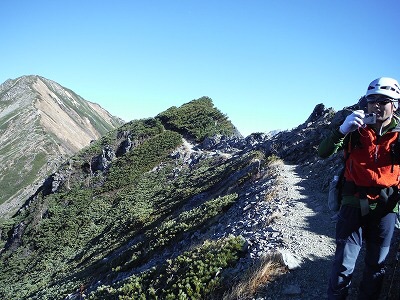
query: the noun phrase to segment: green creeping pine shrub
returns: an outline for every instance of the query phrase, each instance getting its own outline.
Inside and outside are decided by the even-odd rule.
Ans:
[[[234,127],[227,117],[216,108],[214,106],[211,99],[207,97],[203,97],[185,104],[178,108],[174,106],[156,116],[165,126],[167,128],[178,132],[184,135],[188,135],[198,141],[202,141],[205,137],[213,136],[218,134],[227,135],[232,135],[234,132]]]
[[[228,208],[233,203],[237,200],[238,196],[237,194],[231,194],[211,200],[203,204],[198,207],[188,211],[184,211],[176,216],[175,218],[167,218],[159,225],[155,227],[150,227],[145,233],[145,242],[141,243],[138,243],[130,248],[130,251],[126,251],[110,263],[121,271],[127,271],[135,267],[137,267],[138,263],[143,262],[164,247],[181,238],[184,233],[195,230],[202,226]]]
[[[225,209],[237,200],[238,196],[237,194],[231,194],[211,200],[189,211],[184,211],[174,219],[164,221],[155,231],[151,232],[149,237],[150,251],[170,243],[171,241],[176,240],[177,236],[185,232],[196,229],[207,221],[221,213]]]
[[[96,291],[90,294],[88,299],[94,300],[99,299],[105,300],[110,299],[201,299],[205,299],[216,293],[217,289],[221,292],[229,288],[222,285],[222,278],[218,275],[223,270],[236,264],[241,254],[244,250],[245,240],[241,237],[230,236],[216,241],[206,241],[204,244],[184,253],[173,259],[165,261],[163,264],[132,276],[127,280],[122,283],[111,286],[102,286]]]
[[[242,169],[248,166],[254,158],[256,160],[260,153],[253,151],[244,155],[239,159],[221,160],[210,158],[206,159],[200,163],[185,176],[178,177],[174,184],[174,197],[181,199],[186,199],[202,192],[206,191],[214,186],[219,185],[224,181],[229,179],[231,175],[237,173]],[[237,177],[236,182],[241,181]],[[243,176],[247,176],[245,173]]]
[[[11,219],[4,218],[0,218],[0,249],[2,249],[5,245],[7,241],[8,236],[7,233],[9,233],[11,231],[15,224],[15,221]]]
[[[156,166],[161,163],[170,152],[182,143],[182,139],[181,135],[175,132],[167,130],[147,140],[142,144],[138,146],[114,162],[108,174],[104,190],[117,189],[133,183],[139,176],[155,167]]]
[[[146,139],[150,138],[163,132],[164,128],[160,121],[154,118],[147,118],[149,119],[134,120],[125,124],[118,128],[110,131],[99,139],[95,141],[90,145],[81,150],[77,156],[84,160],[100,154],[103,147],[107,145],[119,145],[118,141],[122,138],[130,137],[131,141],[138,141],[142,142]]]

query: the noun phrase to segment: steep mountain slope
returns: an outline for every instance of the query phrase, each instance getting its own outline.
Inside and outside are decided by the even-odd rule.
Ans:
[[[2,192],[0,196],[0,215],[12,212],[36,189],[32,185],[52,172],[66,158],[89,144],[91,140],[95,140],[110,130],[123,124],[122,120],[112,116],[98,105],[85,100],[70,90],[52,81],[39,76],[24,76],[13,80],[8,80],[0,85],[0,166],[0,188]]]
[[[150,119],[132,121],[110,132],[75,155],[50,176],[14,218],[1,223],[0,294],[1,298],[36,299],[80,299],[85,295],[90,299],[188,299],[221,298],[236,280],[240,280],[261,257],[273,251],[282,242],[268,226],[285,207],[285,196],[278,194],[276,189],[279,184],[279,158],[303,165],[305,173],[323,174],[322,170],[329,162],[319,162],[314,153],[321,137],[334,119],[334,112],[319,104],[307,121],[292,131],[281,132],[272,138],[260,133],[242,139],[227,118],[213,106],[211,99],[205,97],[190,102],[178,108],[174,107]],[[321,186],[326,183],[321,176]]]

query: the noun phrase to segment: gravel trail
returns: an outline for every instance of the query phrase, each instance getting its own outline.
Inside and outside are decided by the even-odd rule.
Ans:
[[[284,182],[282,191],[286,196],[289,206],[288,211],[284,212],[282,217],[276,220],[271,226],[282,234],[285,249],[299,262],[299,267],[293,269],[274,282],[267,285],[257,299],[289,299],[298,300],[327,299],[326,293],[335,247],[334,241],[335,225],[331,218],[333,213],[329,211],[326,201],[327,197],[326,192],[322,192],[320,180],[299,166],[285,164],[282,168],[281,178]],[[356,270],[353,277],[353,283],[350,289],[348,300],[357,299],[357,287],[362,273],[363,249],[357,263]],[[392,274],[392,268],[395,260],[392,253],[388,263],[388,274]],[[385,296],[380,299],[389,299]],[[386,283],[386,291],[388,283]]]

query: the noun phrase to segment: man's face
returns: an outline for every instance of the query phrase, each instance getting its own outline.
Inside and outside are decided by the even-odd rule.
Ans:
[[[393,99],[380,95],[371,95],[367,97],[368,103],[368,112],[371,113],[375,113],[377,117],[377,121],[384,121],[389,119],[387,118],[391,118],[396,108],[394,105]]]

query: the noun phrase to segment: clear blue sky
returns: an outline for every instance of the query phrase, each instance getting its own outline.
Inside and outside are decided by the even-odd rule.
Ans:
[[[276,129],[290,129],[304,122],[318,102],[337,109],[353,104],[364,94],[369,82],[378,77],[387,76],[400,80],[400,17],[400,1],[340,0],[287,0],[224,0],[106,1],[2,0],[0,4],[0,83],[24,75],[40,75],[71,89],[87,100],[98,103],[112,114],[120,117],[126,121],[154,116],[172,106],[178,106],[203,96],[209,96],[219,110],[226,114],[245,136],[253,132],[266,132]]]

